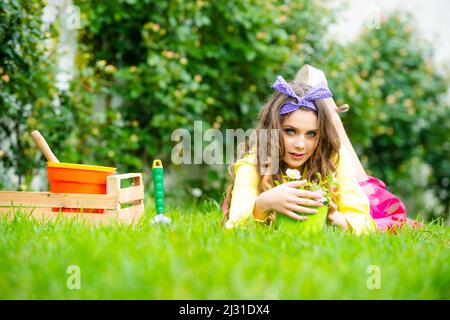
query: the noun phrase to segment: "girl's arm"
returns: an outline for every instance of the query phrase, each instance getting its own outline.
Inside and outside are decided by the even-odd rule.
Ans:
[[[256,199],[258,195],[257,189],[258,181],[257,171],[250,159],[240,159],[235,166],[235,177],[231,200],[230,204],[228,220],[225,224],[225,228],[233,228],[246,223],[249,218],[251,218]]]
[[[339,184],[337,202],[337,207],[330,206],[328,219],[334,224],[338,225],[356,235],[366,234],[377,230],[376,224],[370,214],[370,204],[369,199],[357,181],[357,167],[354,162],[350,153],[343,142],[339,151],[340,159],[336,172],[336,177]],[[341,219],[345,217],[346,223]]]
[[[270,210],[269,209],[265,203],[264,199],[263,199],[260,194],[256,200],[253,212],[253,216],[256,221],[261,222],[266,222],[268,219],[270,214]]]
[[[337,205],[332,202],[331,201],[327,217],[331,223],[332,224],[341,227],[344,231],[348,231],[351,228],[348,222],[345,217],[342,213],[338,211]]]

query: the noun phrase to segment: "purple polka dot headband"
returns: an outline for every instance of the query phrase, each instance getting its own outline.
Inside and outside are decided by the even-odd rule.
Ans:
[[[277,91],[283,93],[287,95],[296,101],[289,101],[284,104],[280,109],[280,115],[283,115],[299,109],[302,106],[309,108],[317,112],[317,108],[314,103],[314,101],[332,97],[332,94],[328,88],[324,83],[320,83],[312,88],[301,98],[297,96],[297,95],[291,87],[285,80],[282,76],[277,76],[275,83],[271,87]]]

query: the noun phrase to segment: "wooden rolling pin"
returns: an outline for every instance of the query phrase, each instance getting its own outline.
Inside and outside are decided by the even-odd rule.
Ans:
[[[40,150],[48,161],[49,162],[60,162],[56,157],[52,151],[44,138],[39,131],[35,130],[31,133],[33,139],[39,148]]]

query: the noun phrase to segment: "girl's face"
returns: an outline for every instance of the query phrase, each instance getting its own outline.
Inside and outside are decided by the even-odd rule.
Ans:
[[[282,120],[281,134],[285,148],[285,153],[283,157],[283,160],[290,169],[297,169],[305,163],[313,154],[317,146],[319,132],[318,121],[316,113],[311,111],[296,110]]]

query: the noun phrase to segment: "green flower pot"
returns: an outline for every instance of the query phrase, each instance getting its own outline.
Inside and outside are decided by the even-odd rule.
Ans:
[[[276,225],[281,229],[291,230],[297,233],[306,234],[311,234],[323,232],[324,228],[325,228],[328,210],[329,206],[325,205],[320,207],[311,207],[318,209],[318,213],[314,214],[300,214],[307,217],[309,219],[302,221],[298,221],[291,218],[283,214],[277,213],[276,221]]]

